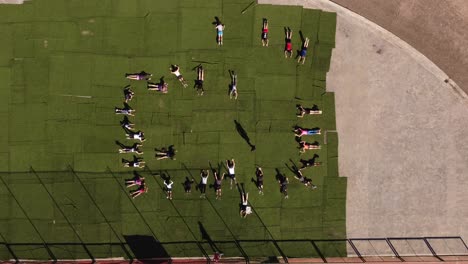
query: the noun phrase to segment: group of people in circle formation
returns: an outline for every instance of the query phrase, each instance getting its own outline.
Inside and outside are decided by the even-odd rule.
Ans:
[[[145,168],[145,161],[137,155],[143,154],[140,148],[145,140],[144,132],[140,130],[136,131],[133,123],[129,120],[128,116],[134,116],[135,110],[129,106],[128,102],[132,100],[135,94],[129,85],[124,88],[124,108],[115,107],[115,113],[125,115],[120,124],[125,131],[126,139],[139,141],[131,145],[126,145],[117,141],[116,143],[120,146],[119,153],[134,153],[132,161],[122,158],[123,167]],[[160,78],[158,82],[151,82],[152,74],[142,71],[138,73],[125,74],[126,79],[147,81],[147,90],[159,92],[164,94],[168,92],[168,84],[164,80],[164,76]],[[295,127],[294,132],[299,145],[300,152],[303,153],[307,150],[316,150],[322,148],[317,141],[310,143],[302,140],[302,136],[322,134],[320,128],[306,129],[299,127]],[[295,178],[308,187],[317,188],[310,179],[302,175],[302,169],[313,166],[320,166],[321,162],[314,161],[320,156],[315,153],[312,159],[307,160],[301,159],[302,167],[298,168],[293,165]],[[127,187],[135,186],[138,188],[129,192],[133,199],[147,192],[148,188],[143,177],[134,171],[134,177],[125,181]],[[203,66],[200,64],[193,68],[197,73],[197,77],[193,83],[198,95],[205,94],[204,86],[205,72]],[[157,160],[170,158],[174,160],[176,151],[173,145],[159,149],[155,149]],[[225,173],[221,174],[212,169],[216,199],[221,199],[222,192],[221,188]],[[285,30],[285,44],[284,53],[286,58],[291,58],[293,53],[292,48],[292,31],[288,26]],[[237,84],[237,75],[233,70],[229,70],[231,81],[229,88],[229,98],[238,99]],[[248,195],[242,187],[240,216],[245,217],[252,212],[248,202]],[[197,186],[201,193],[201,198],[206,198],[206,187],[209,175],[209,170],[201,170],[200,174],[201,178],[200,182]],[[310,108],[305,108],[301,105],[296,105],[299,112],[298,116],[322,114],[316,105]],[[225,161],[232,189],[233,182],[237,184],[234,171],[236,161],[233,159]],[[185,89],[188,85],[182,74],[178,65],[172,64],[169,71],[177,78]],[[255,183],[259,191],[263,196],[263,172],[261,167],[257,167],[255,172],[256,178]],[[263,46],[268,46],[269,42],[268,35],[268,20],[264,17],[262,27],[261,40]],[[305,38],[298,56],[298,63],[305,64],[309,39]],[[287,186],[289,181],[286,176],[279,174],[278,181],[280,185],[280,191],[284,194],[284,198],[288,199]],[[217,19],[216,25],[217,35],[217,42],[219,46],[223,45],[224,25]],[[164,181],[167,199],[172,199],[172,188],[173,182],[168,176]],[[186,193],[191,193],[191,187],[195,180],[187,178],[183,184]]]

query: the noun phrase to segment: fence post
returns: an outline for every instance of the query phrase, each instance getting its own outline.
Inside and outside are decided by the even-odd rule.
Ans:
[[[347,240],[356,254],[361,260],[362,262],[366,262],[367,261],[363,258],[358,249],[357,249],[352,241],[352,239],[347,239]]]
[[[438,256],[432,247],[427,239],[427,237],[424,237],[423,240],[431,252],[433,256],[441,261],[445,261],[443,259]]]
[[[400,256],[399,255],[399,254],[391,242],[389,238],[387,238],[385,239],[390,248],[395,255],[400,261],[405,262],[405,260]]]

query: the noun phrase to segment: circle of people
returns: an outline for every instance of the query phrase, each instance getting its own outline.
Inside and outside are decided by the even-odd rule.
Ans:
[[[123,167],[140,168],[145,168],[145,162],[142,157],[136,156],[144,153],[140,148],[145,140],[144,132],[140,130],[136,131],[134,123],[129,120],[128,116],[134,116],[135,110],[129,106],[128,102],[132,100],[135,94],[129,84],[124,89],[124,108],[115,107],[115,113],[125,115],[120,123],[125,132],[126,139],[139,141],[130,146],[115,141],[120,146],[119,153],[134,153],[132,160],[122,158]],[[232,158],[224,162],[227,170],[227,176],[230,180],[230,189],[235,184],[241,193],[240,216],[245,218],[248,214],[252,214],[252,208],[248,204],[248,194],[244,189],[244,184],[237,184],[235,173],[236,161]],[[200,180],[196,187],[201,193],[200,198],[206,198],[206,189],[211,170],[214,180],[214,188],[217,200],[221,199],[222,193],[222,182],[225,178],[226,173],[221,173],[214,169],[201,169],[200,174]],[[301,154],[308,150],[318,150],[322,148],[317,140],[311,143],[302,140],[302,136],[321,135],[321,128],[306,129],[296,125],[294,132]],[[151,82],[152,74],[142,71],[138,73],[126,73],[125,77],[130,80],[147,81],[147,90],[164,93],[168,93],[168,85],[162,76],[158,82]],[[292,168],[295,178],[307,187],[315,190],[317,186],[313,184],[311,179],[303,176],[302,170],[308,167],[320,166],[322,162],[317,162],[318,154],[314,154],[312,158],[307,160],[301,159],[302,166],[298,169],[293,163]],[[126,187],[137,187],[129,192],[131,197],[135,198],[147,192],[149,187],[145,184],[145,179],[134,170],[134,178],[124,180]],[[201,97],[205,92],[203,85],[205,75],[203,66],[200,64],[193,68],[197,73],[197,78],[194,82],[194,88]],[[176,151],[173,145],[155,149],[156,160],[169,159],[175,160]],[[296,104],[298,112],[297,117],[301,118],[307,115],[323,114],[316,104],[308,108]],[[287,189],[289,182],[288,178],[277,170],[276,180],[285,199],[289,198]],[[284,54],[286,58],[292,58],[292,31],[288,26],[285,30],[285,43]],[[230,99],[238,99],[237,84],[237,74],[232,70],[228,70],[231,80],[229,94]],[[252,178],[261,196],[264,194],[263,182],[264,175],[261,167],[257,165],[255,173],[256,180]],[[166,198],[172,201],[172,187],[174,183],[167,175],[160,175],[164,181]],[[169,70],[177,78],[185,89],[188,85],[182,74],[178,65],[172,64]],[[217,45],[223,46],[223,39],[224,25],[216,16]],[[261,36],[262,46],[268,47],[268,20],[264,18]],[[309,39],[305,38],[298,56],[298,62],[304,64],[306,57]],[[190,194],[196,179],[186,177],[183,185],[186,194]]]

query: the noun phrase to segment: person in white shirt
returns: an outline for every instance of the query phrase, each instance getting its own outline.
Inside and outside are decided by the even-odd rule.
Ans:
[[[134,116],[134,114],[135,110],[131,108],[128,104],[124,102],[124,107],[122,108],[115,107],[114,110],[114,111],[116,114],[120,114]]]
[[[143,151],[140,150],[140,147],[144,146],[141,144],[135,143],[131,146],[127,146],[122,144],[121,145],[119,141],[119,145],[122,147],[119,149],[119,153],[135,153],[139,155],[143,154]]]
[[[165,187],[166,185],[166,194],[167,194],[166,198],[170,200],[172,200],[172,189],[173,181],[170,180],[170,178],[167,178],[164,182]]]
[[[188,85],[180,72],[180,67],[177,65],[171,65],[170,69],[171,73],[175,75],[176,77],[181,83],[184,87],[185,89]]]
[[[223,45],[223,33],[225,26],[224,24],[217,24],[215,28],[216,28],[217,32],[217,44],[220,45],[218,46]]]
[[[252,213],[252,210],[250,206],[248,206],[248,193],[246,193],[243,191],[242,190],[241,197],[242,201],[241,202],[241,206],[240,215],[242,218],[246,218],[247,215]]]
[[[145,161],[144,163],[143,158],[134,156],[134,159],[132,161],[124,159],[122,159],[122,163],[124,166],[125,167],[142,168],[146,167],[145,166]]]
[[[237,86],[237,75],[234,71],[230,70],[229,69],[229,73],[231,78],[231,80],[229,95],[231,100],[234,96],[234,99],[237,99],[238,95]]]
[[[202,169],[200,173],[201,179],[200,185],[200,189],[201,193],[200,198],[206,198],[206,187],[209,175],[209,171],[208,170],[204,170]]]
[[[230,178],[230,189],[232,189],[233,181],[236,185],[237,183],[235,175],[235,160],[233,159],[230,160],[226,160],[226,165],[228,169],[228,175]]]
[[[126,137],[127,139],[131,139],[140,140],[138,141],[142,142],[146,140],[143,132],[141,131],[134,132],[129,130],[127,131],[126,132]]]
[[[134,123],[133,123],[129,120],[127,116],[124,116],[123,120],[121,121],[120,122],[121,126],[125,129],[130,130],[134,129]]]

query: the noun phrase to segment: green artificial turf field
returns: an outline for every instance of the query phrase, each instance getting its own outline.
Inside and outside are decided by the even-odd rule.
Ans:
[[[0,242],[11,243],[10,249],[0,246],[0,259],[20,258],[49,259],[51,254],[40,244],[46,242],[54,256],[61,259],[118,257],[197,256],[219,250],[230,256],[257,258],[285,255],[289,257],[315,257],[319,255],[311,243],[284,240],[345,238],[346,179],[338,176],[338,136],[333,131],[324,136],[326,130],[335,130],[334,94],[326,92],[326,76],[334,43],[336,15],[318,10],[306,10],[296,6],[251,5],[251,0],[184,0],[172,1],[138,0],[31,0],[22,5],[0,5],[0,96],[6,100],[0,105],[0,116],[8,125],[0,140]],[[148,193],[132,201],[123,185],[124,179],[132,177],[132,169],[122,167],[121,158],[131,158],[131,154],[118,154],[116,140],[129,144],[119,123],[123,116],[114,114],[114,107],[122,107],[124,85],[131,84],[136,94],[130,104],[136,111],[136,116],[129,119],[147,136],[143,148],[147,169],[138,169],[147,179]],[[197,191],[185,196],[181,185],[187,176],[198,180],[200,168],[219,167],[228,158],[235,158],[237,179],[249,193],[254,213],[243,219],[239,217],[239,191],[224,180],[222,200],[215,200],[214,190],[209,187],[207,199],[200,199]],[[293,59],[284,59],[284,25],[293,29],[293,51],[300,48],[299,30],[311,39],[306,65],[300,65]],[[307,141],[319,141],[323,148],[300,155],[291,129],[296,124],[306,127],[321,127],[323,135],[307,136]],[[156,79],[163,75],[170,86],[168,95],[147,90],[145,82],[126,80],[123,74],[142,70],[153,73]],[[304,173],[319,187],[315,190],[306,189],[287,167],[303,158],[310,158],[316,153],[323,166],[306,169]],[[325,256],[344,256],[346,248],[344,242],[319,242],[315,244]],[[191,69],[201,62],[205,69],[205,96],[197,96],[192,86],[197,74]],[[153,148],[174,145],[177,150],[176,160],[155,160]],[[295,105],[300,103],[307,107],[317,103],[324,115],[296,117]],[[175,183],[173,201],[166,200],[161,179],[156,173],[168,174]],[[228,95],[229,69],[237,71],[239,100],[230,100]],[[265,174],[265,195],[259,195],[253,181],[256,164],[262,166]],[[276,169],[289,177],[289,199],[283,199],[276,181]],[[218,47],[215,40],[214,16],[219,16],[225,25],[224,46]],[[260,38],[263,17],[269,18],[270,46],[262,48]],[[190,87],[184,89],[169,71],[170,64],[178,64]],[[253,152],[237,131],[234,120],[239,122],[256,148]],[[79,243],[87,244],[88,252]]]

